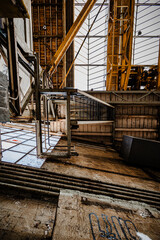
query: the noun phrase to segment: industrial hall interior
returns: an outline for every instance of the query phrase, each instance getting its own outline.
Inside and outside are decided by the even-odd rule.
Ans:
[[[160,0],[0,0],[0,240],[132,240],[160,240]]]

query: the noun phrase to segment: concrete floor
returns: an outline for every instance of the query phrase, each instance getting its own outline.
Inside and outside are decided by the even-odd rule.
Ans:
[[[50,239],[52,235],[52,231],[54,223],[57,205],[53,202],[42,201],[37,199],[33,199],[26,197],[20,196],[15,193],[14,195],[6,194],[0,194],[0,240],[18,240],[22,239],[29,240]]]
[[[147,240],[151,239],[155,240],[159,240],[160,232],[159,224],[160,222],[160,213],[155,209],[151,208],[145,204],[141,204],[137,202],[128,202],[100,196],[98,197],[71,191],[62,191],[60,195],[58,206],[56,225],[53,236],[53,240],[65,239],[66,240],[87,240],[118,239],[129,239],[127,240],[136,239],[140,238],[136,235],[140,233],[144,234],[150,238],[144,238]]]
[[[103,147],[95,146],[88,144],[82,144],[73,141],[72,144],[75,145],[75,148],[79,155],[80,156],[73,156],[70,158],[59,158],[58,160],[48,159],[42,167],[43,169],[55,172],[78,177],[86,177],[90,179],[99,180],[103,182],[113,183],[143,189],[151,190],[160,191],[160,185],[158,180],[160,176],[160,172],[146,168],[143,168],[135,166],[131,166],[123,161],[125,160],[120,157],[118,152],[111,147]],[[65,145],[65,141],[61,140],[58,144]]]
[[[55,199],[50,201],[31,198],[28,196],[20,196],[18,193],[13,195],[6,193],[0,194],[0,240],[42,239],[65,240],[80,240],[119,239],[140,239],[137,235],[137,231],[146,235],[153,240],[160,240],[160,213],[157,209],[149,207],[149,205],[138,202],[128,201],[115,199],[104,196],[96,196],[91,194],[87,194],[74,191],[64,190],[60,192],[58,203]],[[127,165],[115,150],[110,147],[105,148],[77,142],[73,142],[80,156],[73,156],[69,159],[61,158],[57,160],[47,159],[42,168],[46,170],[78,177],[83,177],[108,183],[112,183],[159,192],[160,191],[159,176],[160,172],[149,169],[144,169],[134,166]],[[59,144],[65,144],[65,140],[61,140]]]

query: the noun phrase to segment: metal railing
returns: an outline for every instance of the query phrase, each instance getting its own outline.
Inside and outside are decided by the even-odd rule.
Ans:
[[[37,135],[38,151],[39,155],[56,156],[60,157],[64,156],[65,157],[70,156],[72,152],[71,139],[71,127],[78,124],[78,121],[114,121],[114,107],[109,104],[98,99],[86,93],[76,89],[65,88],[67,89],[38,89],[40,95],[39,102],[37,103],[39,107],[40,113],[38,120],[37,131]],[[59,153],[55,155],[55,152],[48,152],[46,146],[51,147],[53,146],[50,140],[51,135],[50,130],[50,125],[51,121],[57,121],[58,119],[57,112],[52,113],[52,117],[49,111],[48,107],[51,103],[54,107],[62,104],[66,106],[65,116],[66,122],[66,126],[67,146],[60,146]],[[45,133],[45,153],[44,148],[42,144],[42,131],[46,132]],[[63,148],[60,147],[65,147],[65,152]],[[43,109],[42,107],[43,104]]]
[[[78,90],[72,95],[71,96],[71,117],[70,115],[71,120],[82,121],[109,121],[113,120],[113,111],[114,107],[113,107],[109,104],[102,101],[84,92]]]

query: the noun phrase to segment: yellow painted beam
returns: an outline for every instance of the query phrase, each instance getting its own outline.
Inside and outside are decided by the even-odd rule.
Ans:
[[[68,32],[66,36],[53,57],[51,62],[51,66],[52,66],[49,71],[49,74],[50,76],[55,72],[56,68],[66,52],[80,28],[84,22],[89,13],[96,2],[98,0],[87,0],[87,1],[83,8],[79,14],[77,18]]]
[[[133,36],[133,32],[134,16],[134,11],[135,1],[133,0],[131,0],[130,5],[131,12],[130,19],[130,31],[129,44],[128,57],[129,63],[128,61],[128,66],[125,79],[123,90],[126,91],[127,89],[129,78],[131,68],[132,52],[132,48]]]
[[[127,89],[130,72],[131,66],[132,47],[133,31],[134,12],[134,8],[135,0],[114,0],[110,1],[109,12],[110,17],[108,23],[108,29],[109,29],[107,37],[108,37],[107,56],[107,73],[106,90],[125,90]],[[120,83],[118,82],[120,78]]]

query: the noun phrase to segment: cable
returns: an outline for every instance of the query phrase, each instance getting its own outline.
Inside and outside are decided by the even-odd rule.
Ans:
[[[90,73],[90,76],[103,71],[105,70],[103,69],[100,70],[92,73]]]
[[[155,54],[156,53],[158,52],[156,51],[151,53],[150,53],[137,58],[135,58],[135,60],[138,59],[144,58],[144,57]]]
[[[136,48],[136,50],[140,48],[146,47],[147,46],[156,42],[158,42],[159,45],[159,40],[157,40],[151,43],[146,44],[140,47]],[[143,49],[143,51],[144,51],[144,50]]]
[[[147,27],[148,28],[155,25],[160,23],[160,21],[157,22],[152,24],[147,26]],[[145,29],[146,29],[146,27],[140,29],[141,31]]]
[[[151,46],[151,48],[145,49],[145,52],[151,49],[152,48],[154,48],[159,46],[159,44],[157,45]],[[144,53],[144,50],[140,51],[141,52],[137,51],[139,52],[135,54],[137,55],[141,53]],[[144,47],[146,47],[145,45]]]
[[[104,4],[105,0],[104,0],[100,8],[99,9],[98,13],[97,14],[90,27],[87,33],[87,34],[84,39],[75,57],[69,69],[68,70],[68,71],[60,86],[60,89],[63,85],[63,84],[67,77],[76,59],[80,51],[83,46],[83,45],[91,30],[100,12]]]
[[[101,13],[107,9],[105,7],[101,12]],[[92,20],[96,15],[96,13],[94,16],[90,18]],[[104,16],[105,16],[105,15],[104,14]],[[97,19],[97,21],[98,21],[98,20]]]
[[[139,10],[139,13],[144,11],[150,7],[152,6],[146,6],[146,8],[141,10],[140,12]],[[149,0],[144,3],[143,4],[147,3]],[[160,1],[156,2],[155,4],[160,2]],[[143,7],[145,7],[144,5]]]
[[[150,12],[145,15],[142,16],[138,18],[138,20],[142,18],[151,14],[152,13],[158,11],[156,10],[160,10],[160,8],[157,8],[157,9]],[[137,24],[137,26],[138,26],[138,25]]]
[[[103,47],[99,48],[90,53],[90,55],[94,53],[100,51],[98,50],[103,49],[101,48]],[[105,50],[104,52],[106,52]]]
[[[106,58],[108,57],[106,55],[105,57],[98,60],[98,62],[105,59]],[[92,64],[93,64],[97,62],[96,60],[95,62],[89,63]]]
[[[75,70],[79,72],[81,72],[79,73],[85,74],[85,73],[77,69]]]
[[[102,74],[104,75],[93,77],[95,78],[91,78],[88,80],[92,81],[98,78],[100,78],[106,76],[106,74]]]
[[[149,61],[150,62],[151,60],[155,60],[155,59],[157,60],[157,58],[154,57],[154,58],[151,59],[147,59],[147,61]],[[146,62],[146,60],[136,64],[136,65],[140,65],[142,63]],[[157,65],[156,63],[155,64],[152,64],[152,65]],[[151,64],[150,65],[151,65]]]
[[[135,44],[137,45],[141,44],[142,42],[144,46],[144,42],[151,40],[150,41],[154,38],[150,39],[152,38],[149,38],[145,39]]]
[[[90,57],[90,60],[95,59],[98,57],[100,57],[103,53],[106,57],[107,51],[103,51],[103,52],[97,54],[96,56]],[[100,59],[96,60],[96,61],[100,61],[98,60]]]
[[[9,99],[14,100],[16,101],[19,97],[19,95],[16,95],[18,96],[14,98],[10,96],[9,95]]]
[[[90,86],[92,85],[96,85],[102,82],[105,82],[103,81],[105,80],[94,83],[91,83]]]

